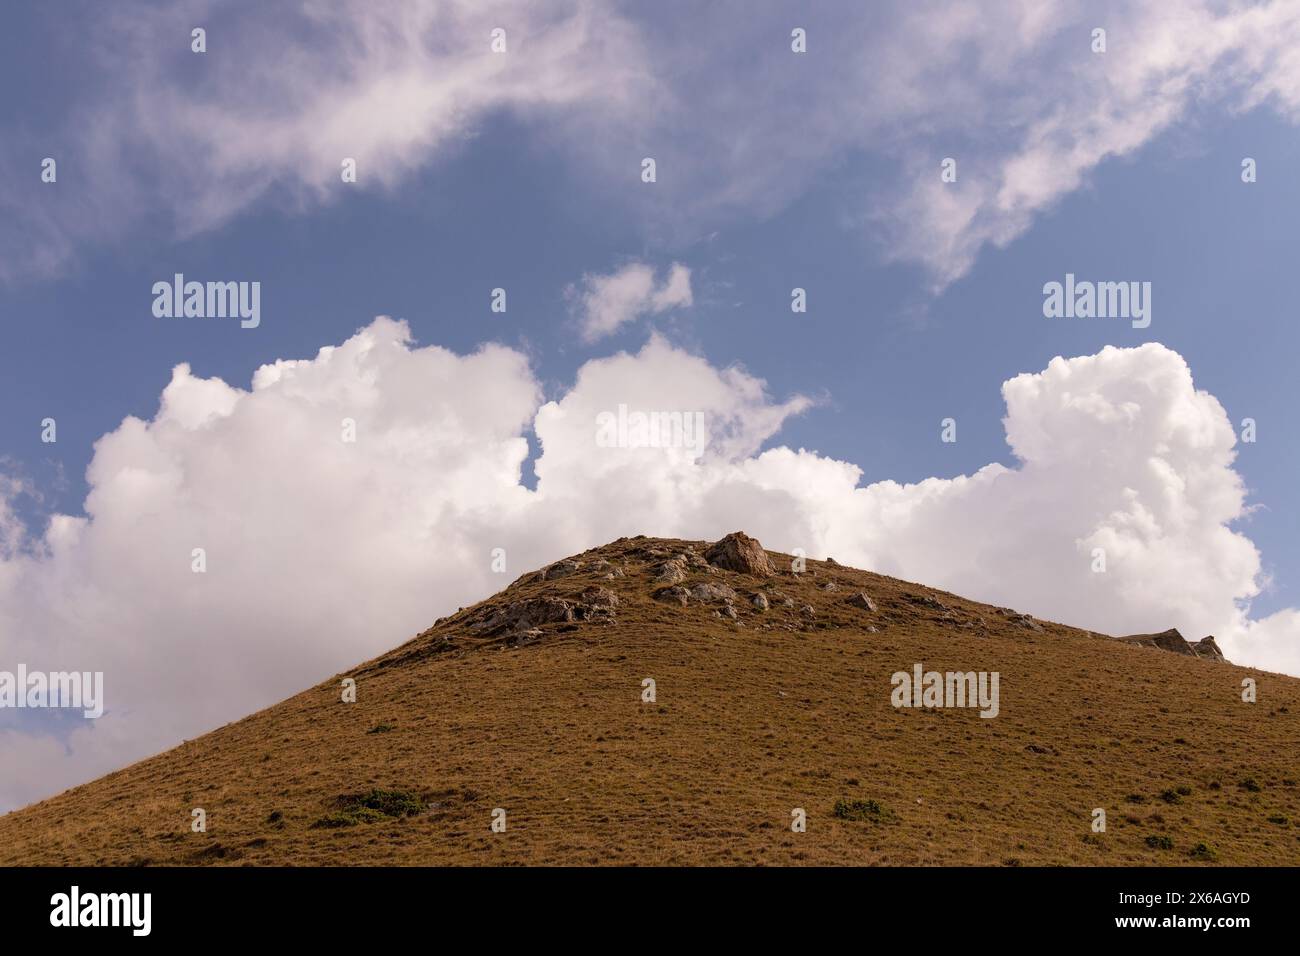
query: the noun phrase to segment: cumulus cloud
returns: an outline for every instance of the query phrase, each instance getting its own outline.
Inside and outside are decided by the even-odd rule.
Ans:
[[[621,327],[645,315],[658,314],[679,307],[689,307],[693,302],[690,268],[674,261],[663,279],[656,284],[654,268],[644,263],[635,261],[610,274],[585,274],[580,286],[572,285],[565,292],[577,315],[583,340],[590,342],[614,333]]]
[[[785,421],[811,405],[802,395],[775,402],[761,380],[742,368],[717,368],[653,335],[641,350],[590,360],[567,391],[547,402],[523,354],[492,344],[466,356],[412,342],[406,324],[380,317],[345,342],[306,360],[278,361],[257,370],[247,390],[176,367],[151,420],[129,418],[95,444],[84,515],[54,515],[41,535],[28,538],[11,505],[25,485],[0,481],[0,666],[104,671],[107,713],[91,726],[33,725],[0,711],[0,806],[12,807],[154,752],[281,698],[401,642],[442,615],[498,590],[521,572],[623,535],[642,533],[707,538],[742,527],[776,550],[803,550],[1111,634],[1178,627],[1191,638],[1214,632],[1235,661],[1300,675],[1300,610],[1253,621],[1248,604],[1262,586],[1259,553],[1232,525],[1247,509],[1242,481],[1233,468],[1234,433],[1220,403],[1196,386],[1178,354],[1157,344],[1063,360],[1004,383],[1006,433],[1018,462],[951,479],[861,484],[857,465],[772,443]],[[705,449],[622,446],[598,442],[597,418],[622,404],[633,410],[700,413],[709,426]],[[535,491],[520,481],[531,426],[541,444]],[[507,574],[491,571],[492,548],[506,548]],[[1092,572],[1093,548],[1107,550],[1107,572]],[[202,547],[207,573],[191,571],[192,550]]]
[[[1228,112],[1264,107],[1293,122],[1300,116],[1300,11],[1291,0],[1228,4],[1210,0],[996,0],[966,7],[941,0],[826,6],[799,12],[809,40],[806,54],[789,50],[790,15],[782,5],[729,0],[704,5],[621,7],[581,0],[542,5],[515,0],[374,0],[233,7],[212,0],[183,5],[103,4],[77,32],[89,71],[68,70],[72,101],[60,129],[5,130],[0,155],[16,168],[57,141],[71,174],[53,191],[29,176],[0,179],[0,276],[55,271],[86,241],[103,240],[162,217],[182,235],[208,229],[268,198],[302,209],[341,195],[339,161],[357,159],[360,189],[389,188],[460,147],[488,116],[507,112],[569,161],[591,191],[633,211],[656,234],[694,238],[726,222],[770,216],[852,157],[875,157],[869,181],[849,190],[844,216],[871,228],[885,257],[924,264],[939,288],[967,272],[982,249],[1011,242],[1108,159],[1132,154],[1183,119],[1195,103]],[[178,41],[196,22],[220,23],[203,58]],[[645,154],[656,157],[660,176],[653,189],[627,188]],[[938,163],[947,156],[958,160],[958,181],[941,183]],[[490,53],[490,30],[507,30],[508,53]],[[1093,53],[1091,31],[1107,29],[1107,53]]]

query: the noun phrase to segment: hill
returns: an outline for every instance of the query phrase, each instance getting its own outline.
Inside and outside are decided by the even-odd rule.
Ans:
[[[494,597],[446,618],[386,655],[201,738],[0,819],[0,861],[6,865],[61,864],[820,864],[1139,865],[1300,863],[1299,681],[1222,662],[1213,641],[1187,644],[1177,632],[1118,640],[827,561],[795,562],[738,533],[715,543],[638,537],[616,541],[524,576]],[[996,706],[895,707],[901,682],[919,671],[971,675],[970,691],[996,690]],[[1242,702],[1242,680],[1257,681],[1258,703]],[[190,828],[194,809],[205,811],[206,831]],[[1106,811],[1106,831],[1092,830],[1096,808]],[[348,680],[355,682],[355,702],[343,700]],[[807,832],[791,830],[802,809]]]

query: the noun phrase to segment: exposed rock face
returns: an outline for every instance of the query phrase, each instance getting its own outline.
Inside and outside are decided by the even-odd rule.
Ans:
[[[695,585],[690,592],[691,596],[698,601],[708,603],[719,601],[724,601],[729,603],[736,598],[736,592],[730,586],[713,582],[706,582]]]
[[[848,599],[847,603],[860,609],[873,613],[877,611],[877,606],[865,592],[857,592]]]
[[[1215,641],[1213,635],[1203,638],[1201,641],[1190,644],[1197,657],[1206,658],[1221,661],[1227,661],[1221,650]]]
[[[621,567],[615,565],[604,559],[600,559],[589,565],[589,570],[602,576],[609,581],[619,577],[623,577],[625,573]]]
[[[611,610],[619,605],[619,597],[611,590],[602,586],[592,586],[581,593],[581,602],[595,609],[600,608]]]
[[[1118,638],[1118,640],[1143,646],[1153,647],[1183,655],[1227,662],[1213,636],[1208,636],[1197,642],[1188,642],[1177,629],[1172,628],[1161,633],[1131,635]]]
[[[1196,656],[1190,646],[1177,629],[1172,628],[1163,632],[1150,634],[1143,634],[1123,636],[1118,639],[1128,643],[1158,648],[1187,656]]]
[[[680,560],[693,569],[700,570],[711,570],[707,561],[692,550],[689,548],[676,559]]]
[[[686,564],[678,558],[661,563],[657,568],[656,581],[671,584],[680,583],[686,576]]]
[[[816,571],[785,577],[757,539],[736,531],[713,543],[638,537],[558,561],[513,583],[503,594],[509,597],[472,610],[461,620],[468,634],[518,646],[592,625],[613,625],[636,613],[635,593],[646,595],[697,623],[703,615],[762,630],[806,631],[820,627],[851,626],[867,633],[879,633],[903,614],[927,626],[950,628],[983,637],[1002,629],[1045,634],[1052,627],[1012,608],[985,608],[991,619],[973,615],[962,599],[924,589],[865,583],[861,573],[827,561],[835,570],[816,579]],[[1213,635],[1190,643],[1175,628],[1160,633],[1128,635],[1117,640],[1196,658],[1226,661]],[[444,635],[434,647],[439,653],[456,645],[452,638]],[[535,592],[526,598],[512,591],[531,586]],[[799,593],[797,598],[783,592],[782,587]]]
[[[931,594],[923,595],[909,595],[908,599],[911,603],[934,610],[945,611],[949,610],[948,606]]]
[[[704,556],[708,563],[718,568],[756,576],[769,576],[775,573],[771,562],[766,552],[758,541],[742,532],[732,532],[709,547]]]
[[[1044,628],[1030,615],[1021,613],[1009,608],[997,608],[998,612],[1004,617],[1008,619],[1013,625],[1029,630],[1041,632]]]
[[[550,596],[533,597],[483,609],[465,624],[468,630],[477,635],[494,637],[508,636],[537,638],[542,633],[539,629],[544,625],[557,624],[570,624],[576,621],[612,620],[613,613],[620,603],[619,596],[604,586],[593,585],[584,590],[578,597],[566,599]]]
[[[683,606],[689,604],[690,592],[679,585],[674,585],[655,592],[653,596],[657,600],[679,604]]]
[[[541,580],[553,580],[565,577],[578,571],[581,567],[581,562],[570,559],[566,559],[555,563],[542,570],[541,575]]]
[[[540,597],[514,602],[502,607],[488,609],[488,613],[479,619],[468,623],[469,630],[479,634],[490,635],[517,633],[527,631],[544,624],[572,622],[575,618],[574,606],[569,601],[552,597]]]

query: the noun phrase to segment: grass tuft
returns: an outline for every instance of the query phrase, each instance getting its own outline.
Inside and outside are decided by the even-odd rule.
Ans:
[[[863,799],[845,800],[841,798],[836,801],[833,811],[833,815],[840,819],[861,821],[866,820],[883,823],[893,819],[894,813],[873,799]]]
[[[426,802],[417,794],[410,791],[373,789],[364,794],[351,795],[340,798],[337,811],[319,819],[312,824],[312,828],[338,828],[414,815],[426,810]]]

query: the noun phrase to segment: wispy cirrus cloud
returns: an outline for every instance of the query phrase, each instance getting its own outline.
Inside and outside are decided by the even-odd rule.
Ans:
[[[543,6],[518,0],[371,0],[243,6],[214,0],[195,0],[173,6],[133,3],[94,7],[77,32],[85,46],[83,61],[58,65],[76,88],[67,114],[42,127],[0,136],[0,156],[16,169],[29,155],[54,155],[62,169],[56,188],[40,183],[36,174],[0,179],[0,278],[54,274],[83,246],[160,226],[182,237],[219,227],[255,204],[273,203],[288,211],[305,211],[354,189],[392,189],[415,171],[462,145],[488,115],[502,110],[537,117],[578,104],[593,117],[622,107],[633,89],[646,89],[645,54],[632,27],[615,12],[590,0],[567,0]],[[206,53],[192,53],[190,35],[196,25],[208,30]],[[342,182],[342,160],[356,161],[356,184]],[[491,48],[495,29],[504,29],[504,53]]]
[[[1007,245],[1108,159],[1137,152],[1201,103],[1229,111],[1268,107],[1293,122],[1300,113],[1300,9],[1292,2],[1009,0],[964,6],[934,0],[790,10],[785,5],[732,2],[624,7],[577,0],[539,6],[515,0],[406,0],[240,6],[199,0],[187,5],[117,4],[96,7],[78,35],[89,48],[86,62],[70,112],[35,130],[5,131],[0,156],[13,169],[59,142],[66,172],[57,190],[43,189],[35,175],[0,178],[0,277],[57,272],[82,247],[163,222],[181,236],[213,228],[268,198],[288,210],[307,209],[340,195],[339,164],[346,157],[357,159],[360,188],[397,188],[415,171],[459,148],[488,116],[505,111],[522,118],[590,184],[659,235],[696,237],[722,223],[766,217],[790,202],[851,156],[877,159],[846,203],[845,218],[878,234],[882,258],[923,264],[938,289],[968,272],[982,249]],[[644,155],[655,156],[661,175],[652,189],[641,188],[635,174]],[[211,26],[209,53],[189,52],[189,29],[199,22]],[[938,162],[946,156],[958,160],[958,181],[940,183]],[[807,30],[807,53],[791,52],[789,32],[796,25]],[[509,52],[491,53],[490,33],[505,28]],[[1091,51],[1091,30],[1107,30],[1107,52]]]

